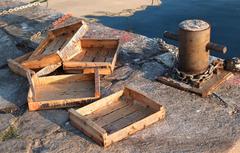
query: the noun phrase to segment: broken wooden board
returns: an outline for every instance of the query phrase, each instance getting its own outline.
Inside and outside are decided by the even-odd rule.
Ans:
[[[61,63],[53,64],[45,67],[41,69],[30,69],[26,67],[21,64],[22,62],[27,60],[32,54],[34,52],[30,52],[22,56],[18,57],[15,59],[8,59],[8,65],[11,70],[15,73],[21,76],[26,77],[27,77],[27,74],[29,71],[32,75],[33,74],[35,73],[38,77],[47,75],[53,72],[62,65]]]
[[[119,39],[82,39],[80,40],[81,48],[80,46],[81,52],[74,57],[74,58],[69,61],[67,61],[63,62],[63,68],[66,73],[81,73],[83,72],[85,74],[94,73],[94,69],[97,68],[99,69],[99,74],[107,75],[112,73],[115,67],[115,65],[120,46]]]
[[[203,97],[206,97],[212,94],[218,88],[227,80],[233,76],[233,73],[226,71],[222,69],[220,69],[219,68],[218,73],[213,73],[213,75],[210,79],[203,82],[199,88],[195,87],[192,86],[182,82],[174,79],[170,77],[161,76],[157,78],[157,82],[158,81],[166,85],[182,90],[190,92],[195,93]]]
[[[91,102],[100,98],[100,79],[97,69],[94,74],[81,74],[63,75],[59,75],[43,77],[37,77],[36,75],[32,75],[28,72],[28,80],[30,84],[30,87],[28,95],[28,102],[29,110],[32,111],[46,109],[61,108],[77,106],[82,106],[90,103]]]
[[[81,39],[88,29],[88,27],[84,21],[81,21],[67,26],[56,29],[50,30],[46,39],[44,39],[33,53],[29,58],[28,60],[22,62],[21,64],[25,67],[32,69],[37,69],[45,67],[54,64],[60,63],[63,61],[67,61],[71,59],[75,56],[81,51],[79,48],[80,44],[79,43],[80,37]]]
[[[86,106],[76,110],[70,108],[70,118],[71,124],[83,132],[90,137],[99,144],[105,147],[109,146],[113,143],[121,140],[133,134],[138,131],[143,129],[152,124],[158,121],[163,119],[165,116],[165,111],[164,107],[148,97],[132,89],[126,87],[125,89],[115,93],[111,95]]]

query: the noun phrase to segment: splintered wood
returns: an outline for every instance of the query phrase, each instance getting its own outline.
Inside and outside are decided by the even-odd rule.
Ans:
[[[81,52],[75,56],[75,57],[70,60],[63,63],[63,69],[68,73],[78,73],[82,72],[86,74],[94,72],[94,68],[98,68],[99,69],[99,73],[102,74],[107,75],[112,73],[114,69],[120,44],[118,39],[106,39],[102,40],[96,39],[81,39],[80,42],[81,47],[80,48]]]
[[[163,119],[165,116],[165,110],[163,106],[154,101],[148,97],[129,88],[125,88],[125,89],[95,102],[86,106],[76,110],[70,108],[70,118],[71,124],[82,131],[91,138],[99,144],[105,147],[109,146],[113,143],[121,140],[138,131],[143,129],[152,124],[158,121]]]

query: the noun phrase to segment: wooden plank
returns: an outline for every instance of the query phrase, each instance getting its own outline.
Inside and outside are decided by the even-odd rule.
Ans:
[[[48,34],[47,38],[42,41],[41,42],[37,48],[35,50],[29,58],[30,59],[34,58],[41,54],[49,43],[53,40],[53,36],[49,35]]]
[[[38,77],[47,75],[53,72],[63,64],[60,63],[55,64],[49,65],[45,67],[37,72],[36,73],[36,74]]]
[[[47,55],[51,53],[56,52],[61,49],[61,48],[65,42],[66,40],[67,39],[63,36],[58,36],[60,37],[55,38],[46,48],[43,52],[42,54]]]
[[[108,54],[108,50],[104,48],[99,48],[97,54],[96,59],[95,57],[94,62],[105,62],[106,57]]]
[[[147,117],[143,118],[143,119],[132,124],[116,132],[109,135],[107,140],[104,144],[104,147],[106,147],[110,145],[115,142],[119,141],[129,136],[138,131],[143,129],[152,124],[158,121],[163,119],[165,116],[165,112],[163,108],[162,110],[155,113]]]
[[[143,105],[146,105],[144,106],[149,107],[154,110],[159,111],[162,107],[161,105],[157,103],[153,100],[151,99],[147,96],[141,93],[137,92],[129,87],[125,87],[124,93],[124,97],[125,96],[129,98],[131,98],[135,100]]]
[[[68,69],[73,70],[77,69],[75,70],[86,68],[92,67],[90,68],[99,67],[110,67],[110,63],[100,62],[80,62],[74,61],[70,61],[68,62],[64,62],[63,65],[65,70],[70,70]]]
[[[72,109],[70,109],[69,112],[69,117],[72,125],[77,128],[90,137],[95,140],[98,144],[103,145],[104,140],[106,139],[107,133],[106,131],[93,122],[89,119],[81,115],[74,110]]]
[[[56,54],[53,54],[39,58],[30,59],[21,63],[24,67],[26,67],[30,69],[36,69],[43,68],[47,66],[52,64],[56,64],[60,62],[61,62],[61,58]]]
[[[80,108],[76,110],[77,112],[84,116],[85,115],[91,114],[93,112],[104,107],[116,102],[117,98],[118,100],[121,95],[122,97],[123,91],[123,90],[120,91],[115,93],[111,95],[101,99],[84,107]]]
[[[66,75],[58,75],[52,76],[38,77],[37,83],[39,83],[36,85],[43,85],[57,83],[61,83],[59,84],[70,82],[74,82],[90,80],[94,80],[94,75],[92,74],[68,74]]]
[[[95,69],[95,75],[94,73],[95,77],[95,97],[98,97],[99,98],[101,94],[100,91],[100,77],[98,69]]]
[[[100,117],[103,116],[104,116],[115,111],[127,106],[128,104],[129,106],[129,103],[125,101],[117,101],[109,105],[102,108],[103,109],[97,110],[95,111],[90,114],[86,115],[86,117],[88,117],[90,119],[95,120]]]
[[[86,53],[82,60],[80,61],[85,62],[93,62],[95,57],[97,56],[97,51],[99,51],[95,48],[84,48],[82,49],[86,51]]]
[[[116,48],[117,44],[118,46],[119,39],[95,39],[83,38],[81,39],[82,47],[86,48],[84,47],[89,48]]]
[[[131,104],[127,105],[129,106],[124,107],[121,109],[119,109],[104,116],[102,116],[98,118],[96,118],[98,119],[93,121],[96,122],[99,126],[103,127],[113,122],[125,117],[126,116],[133,113],[138,111],[140,108],[135,105]]]
[[[151,109],[147,108],[148,109],[139,110],[125,116],[114,122],[103,127],[109,134],[113,133],[122,129],[142,119],[154,113]]]

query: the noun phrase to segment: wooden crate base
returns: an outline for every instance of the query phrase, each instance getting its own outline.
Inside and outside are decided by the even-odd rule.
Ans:
[[[44,109],[62,108],[69,107],[78,106],[82,106],[90,103],[91,102],[100,98],[100,81],[99,74],[96,72],[95,74],[91,74],[85,75],[81,74],[69,75],[60,75],[44,77],[30,76],[28,73],[28,79],[30,83],[30,88],[28,96],[28,102],[29,110],[32,111]]]
[[[99,73],[103,75],[107,75],[112,73],[115,67],[116,59],[117,59],[117,55],[119,51],[120,44],[118,39],[81,39],[81,52],[72,59],[69,61],[65,61],[63,64],[63,69],[67,72],[71,72],[78,73],[81,71],[85,74],[94,73],[94,69],[97,68],[99,69]]]
[[[129,88],[125,88],[125,89],[95,102],[86,106],[76,110],[72,109],[70,111],[70,118],[71,124],[83,132],[97,142],[97,143],[106,147],[110,145],[115,142],[119,141],[138,131],[143,129],[152,124],[160,120],[162,120],[165,116],[165,111],[164,107],[159,104],[146,96],[133,90]]]
[[[170,77],[166,77],[160,76],[162,77],[157,78],[157,82],[158,81],[169,86],[182,90],[192,92],[197,94],[203,97],[206,97],[210,95],[216,90],[220,87],[220,85],[234,75],[230,72],[226,71],[222,69],[220,69],[219,68],[218,73],[214,73],[212,78],[203,82],[199,88],[195,87],[189,85],[184,83],[177,80],[175,80]]]

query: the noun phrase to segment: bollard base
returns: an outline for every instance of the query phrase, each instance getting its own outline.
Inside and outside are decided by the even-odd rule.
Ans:
[[[233,76],[233,73],[226,71],[222,69],[218,69],[218,73],[214,73],[212,77],[210,79],[203,82],[200,87],[195,87],[191,85],[184,83],[178,80],[174,79],[169,76],[162,76],[157,78],[157,82],[158,81],[166,85],[182,90],[190,92],[195,93],[203,97],[206,97],[210,95],[216,90],[227,80]]]

